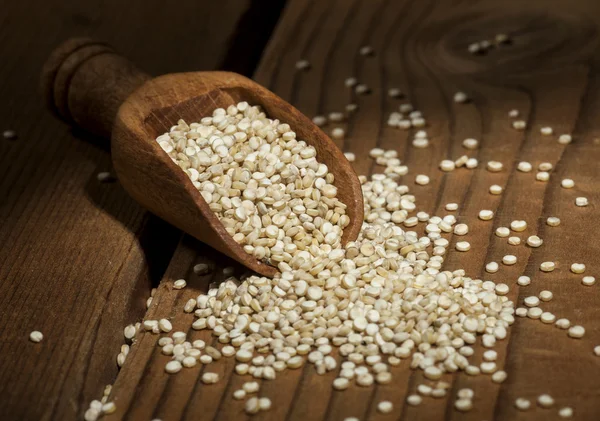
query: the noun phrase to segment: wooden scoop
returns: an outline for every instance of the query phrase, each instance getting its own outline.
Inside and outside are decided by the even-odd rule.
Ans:
[[[258,261],[233,240],[185,173],[170,158],[155,141],[156,137],[166,132],[182,118],[189,123],[198,121],[203,117],[211,115],[214,109],[246,101],[252,105],[260,105],[269,117],[288,123],[300,138],[316,148],[318,161],[325,163],[334,175],[339,199],[346,204],[350,223],[343,232],[343,243],[356,239],[363,221],[363,201],[360,183],[353,169],[342,153],[326,135],[299,111],[268,90],[249,79],[238,74],[227,72],[195,72],[171,74],[153,78],[145,74],[107,45],[86,39],[71,39],[59,47],[51,54],[42,71],[42,88],[49,108],[58,116],[70,124],[102,136],[111,136],[111,147],[113,163],[121,184],[133,198],[156,215],[262,275],[272,276],[278,272],[276,268]]]

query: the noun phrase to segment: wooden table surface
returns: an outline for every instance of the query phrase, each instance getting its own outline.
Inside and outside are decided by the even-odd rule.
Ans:
[[[261,390],[274,401],[272,409],[251,418],[263,420],[342,420],[350,415],[362,420],[556,420],[558,406],[573,406],[576,420],[600,420],[600,359],[591,352],[600,342],[600,286],[585,287],[568,269],[572,262],[587,263],[587,274],[599,277],[600,255],[600,88],[599,57],[600,3],[592,0],[473,1],[443,0],[310,0],[266,1],[234,0],[177,2],[177,6],[139,0],[99,2],[0,0],[0,98],[0,129],[16,129],[19,139],[0,141],[0,420],[80,420],[92,399],[99,399],[106,384],[114,384],[112,395],[118,410],[106,420],[224,420],[249,418],[230,394],[247,379],[234,375],[232,358],[210,366],[224,378],[217,385],[205,386],[197,381],[204,369],[201,365],[172,377],[163,372],[166,358],[155,344],[159,336],[142,334],[119,372],[116,363],[125,325],[147,318],[169,317],[175,329],[189,331],[192,338],[210,339],[210,333],[190,330],[192,316],[182,312],[183,303],[223,275],[219,269],[232,262],[142,210],[117,183],[98,183],[96,173],[112,170],[106,141],[72,131],[45,111],[37,86],[41,65],[53,47],[70,36],[87,35],[110,43],[151,74],[225,67],[251,76],[310,116],[339,110],[352,101],[360,110],[344,125],[348,135],[338,146],[357,155],[356,170],[359,174],[381,171],[367,156],[372,147],[395,149],[410,168],[403,180],[416,196],[419,210],[445,216],[445,203],[459,202],[458,220],[469,224],[470,253],[449,252],[445,265],[448,269],[465,268],[470,276],[510,284],[509,298],[519,301],[548,288],[556,297],[542,308],[587,328],[583,340],[569,339],[565,332],[534,320],[517,318],[507,339],[498,343],[499,361],[508,374],[508,381],[497,386],[487,376],[447,375],[453,392],[465,386],[475,389],[474,409],[465,415],[453,409],[453,399],[426,399],[420,407],[408,407],[403,401],[424,378],[405,363],[393,369],[394,380],[390,385],[336,392],[330,386],[335,373],[318,376],[312,365],[283,373],[274,381],[264,381]],[[386,127],[385,120],[401,101],[386,96],[389,87],[400,87],[427,119],[430,145],[427,149],[412,148],[410,132]],[[515,219],[525,219],[530,226],[520,237],[537,234],[545,240],[540,249],[511,245],[492,233]],[[443,173],[438,168],[440,160],[466,154],[484,163],[491,159],[504,162],[504,170],[495,174],[480,168]],[[556,397],[557,408],[519,413],[512,404],[517,397],[534,398],[544,392]],[[467,53],[468,44],[493,37],[496,33],[510,33],[513,42],[481,56]],[[515,171],[520,160],[553,163],[550,182],[535,181],[534,175]],[[482,270],[487,262],[500,261],[504,254],[516,254],[518,263],[491,275]],[[371,86],[372,94],[356,98],[342,83],[350,75]],[[529,126],[525,131],[513,130],[507,113],[516,107]],[[214,274],[198,278],[190,268],[198,262],[210,262]],[[394,412],[384,415],[376,412],[376,403],[383,399],[394,402]],[[460,144],[467,137],[478,138],[481,148],[467,152]],[[458,90],[468,92],[472,102],[456,105],[451,98]],[[476,219],[480,209],[492,209],[497,215],[491,223]],[[557,261],[557,271],[543,274],[537,269],[542,261]],[[564,146],[555,142],[560,133],[573,133],[574,143]],[[41,330],[46,338],[37,345],[28,341],[31,330]],[[372,58],[358,55],[358,48],[370,44],[376,52]],[[518,287],[515,280],[523,273],[532,277],[531,286]],[[583,209],[573,205],[576,196],[587,196],[591,204]],[[430,185],[414,185],[415,174],[430,175]],[[503,185],[505,192],[497,197],[487,193],[491,184]],[[561,178],[573,178],[577,185],[569,191],[560,187]],[[188,279],[186,290],[172,290],[173,279]],[[310,71],[295,71],[298,59],[310,60]],[[562,218],[559,228],[545,225],[548,215]],[[159,286],[149,310],[144,305],[153,286]],[[539,128],[552,125],[555,136],[541,136]],[[481,360],[481,346],[476,347],[475,363]]]

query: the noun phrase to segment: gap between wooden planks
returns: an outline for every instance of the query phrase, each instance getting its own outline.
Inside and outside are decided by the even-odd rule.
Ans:
[[[352,415],[361,420],[541,420],[555,416],[555,410],[534,410],[522,415],[512,406],[516,397],[534,398],[548,392],[562,405],[573,406],[578,419],[593,420],[600,418],[598,378],[600,365],[590,350],[600,341],[599,289],[582,287],[578,276],[568,273],[570,262],[583,261],[592,269],[600,264],[598,243],[589,240],[600,233],[597,223],[600,127],[593,117],[600,113],[600,83],[595,65],[597,58],[598,5],[590,1],[573,1],[567,14],[559,1],[507,2],[365,1],[290,1],[254,78],[311,116],[342,110],[348,102],[357,102],[360,110],[342,125],[349,135],[339,146],[358,155],[355,167],[359,175],[380,170],[366,157],[373,146],[396,150],[411,170],[403,179],[417,197],[418,209],[444,216],[446,202],[459,202],[458,220],[469,224],[472,249],[467,253],[449,252],[444,266],[449,269],[467,268],[467,275],[509,284],[510,298],[519,304],[524,297],[549,288],[556,298],[541,307],[587,327],[586,337],[578,342],[567,337],[565,332],[533,320],[517,319],[508,339],[498,342],[499,363],[509,374],[504,385],[493,384],[488,376],[470,377],[462,373],[444,377],[453,384],[451,396],[461,387],[473,387],[475,408],[465,415],[454,410],[452,397],[436,400],[428,397],[420,407],[407,407],[403,401],[424,379],[420,371],[411,371],[406,363],[393,369],[393,384],[363,389],[354,385],[346,392],[334,392],[330,384],[336,373],[318,376],[312,366],[279,374],[276,381],[262,381],[261,395],[272,398],[273,408],[252,418],[264,420],[341,420]],[[231,393],[250,377],[233,375],[234,360],[186,369],[176,375],[165,374],[164,365],[168,360],[156,345],[158,335],[141,334],[118,378],[112,396],[119,409],[110,419],[213,420],[244,419],[243,402],[232,400]],[[191,339],[211,339],[210,332],[189,329],[194,317],[181,312],[186,300],[205,290],[210,279],[195,279],[190,268],[201,260],[214,261],[209,250],[186,238],[179,247],[146,318],[171,317],[175,329],[189,332]],[[387,116],[401,101],[389,99],[386,94],[389,87],[400,87],[428,120],[429,149],[413,149],[409,133],[385,127]],[[530,227],[520,236],[523,240],[536,232],[545,240],[541,249],[510,245],[493,234],[497,226],[506,226],[514,219],[525,219]],[[502,32],[513,35],[513,44],[481,57],[467,54],[467,45]],[[534,175],[514,171],[519,160],[554,163],[551,182],[535,182]],[[480,168],[444,174],[437,169],[441,159],[455,159],[464,154],[480,159]],[[356,76],[374,90],[370,96],[356,97],[342,85],[347,76]],[[484,263],[501,260],[504,254],[516,254],[519,263],[491,275],[483,272]],[[512,129],[507,111],[518,108],[529,127],[522,133]],[[222,379],[217,385],[205,386],[197,381],[206,370],[220,373]],[[559,271],[542,275],[537,268],[545,260],[558,261]],[[467,137],[479,138],[481,146],[477,151],[464,151],[460,142]],[[384,415],[376,412],[376,403],[384,399],[394,402],[394,412]],[[451,99],[458,89],[467,92],[473,100],[467,104],[455,104]],[[493,159],[505,163],[501,173],[485,172],[485,162]],[[172,280],[183,277],[191,281],[184,291],[172,291]],[[561,133],[574,133],[573,145],[560,146],[555,139]],[[497,216],[487,223],[476,218],[480,209],[492,209]],[[298,73],[293,66],[298,59],[309,59],[311,71]],[[375,48],[375,57],[363,58],[356,51],[367,43]],[[568,191],[559,187],[561,177],[575,178],[576,188]],[[530,287],[517,287],[516,278],[524,272],[533,279]],[[429,174],[432,182],[426,186],[414,185],[415,174]],[[576,209],[574,197],[585,194],[593,205]],[[558,228],[545,227],[546,216],[559,216],[563,222]],[[540,126],[552,125],[557,135],[549,138],[539,134]],[[506,187],[501,197],[488,194],[491,183]],[[482,348],[478,344],[472,362],[480,363]],[[215,277],[219,275],[226,262],[215,262]]]

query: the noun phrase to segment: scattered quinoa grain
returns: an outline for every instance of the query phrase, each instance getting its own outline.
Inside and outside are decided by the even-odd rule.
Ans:
[[[568,335],[569,337],[578,339],[583,337],[585,334],[585,330],[582,326],[576,325],[572,326],[568,329]]]
[[[540,270],[544,272],[553,272],[556,266],[554,262],[544,262],[540,264]]]
[[[187,283],[184,279],[178,279],[180,280],[176,280],[173,284],[173,288],[176,289],[182,289],[186,287]]]
[[[575,182],[571,179],[564,179],[562,180],[561,181],[561,186],[566,189],[570,189],[574,187],[575,186]]]
[[[537,403],[538,401],[538,405],[544,408],[548,408],[553,406],[554,404],[554,400],[550,395],[546,394],[541,394],[543,395],[538,396]]]
[[[559,409],[558,413],[559,417],[564,418],[570,418],[572,417],[574,412],[572,408],[568,407],[564,407],[560,409]]]
[[[589,206],[588,205],[589,203],[587,198],[585,197],[577,197],[575,200],[575,202],[576,206],[581,207]]]
[[[593,276],[584,276],[582,279],[582,284],[586,286],[591,286],[595,284],[596,282],[596,278]]]
[[[486,221],[492,219],[494,215],[494,212],[490,210],[481,210],[478,215],[479,219]]]
[[[29,338],[31,342],[37,343],[41,342],[43,339],[43,334],[39,331],[33,331],[29,334]]]
[[[517,398],[515,401],[515,406],[518,410],[522,411],[526,411],[530,409],[531,407],[531,402],[528,400],[524,398]]]

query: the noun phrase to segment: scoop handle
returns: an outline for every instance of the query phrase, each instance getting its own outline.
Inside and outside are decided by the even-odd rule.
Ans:
[[[150,76],[142,72],[131,62],[117,53],[108,45],[85,38],[74,38],[66,41],[52,52],[43,67],[41,77],[41,87],[48,108],[60,118],[68,123],[95,134],[108,137],[120,106],[134,90],[150,79]]]

